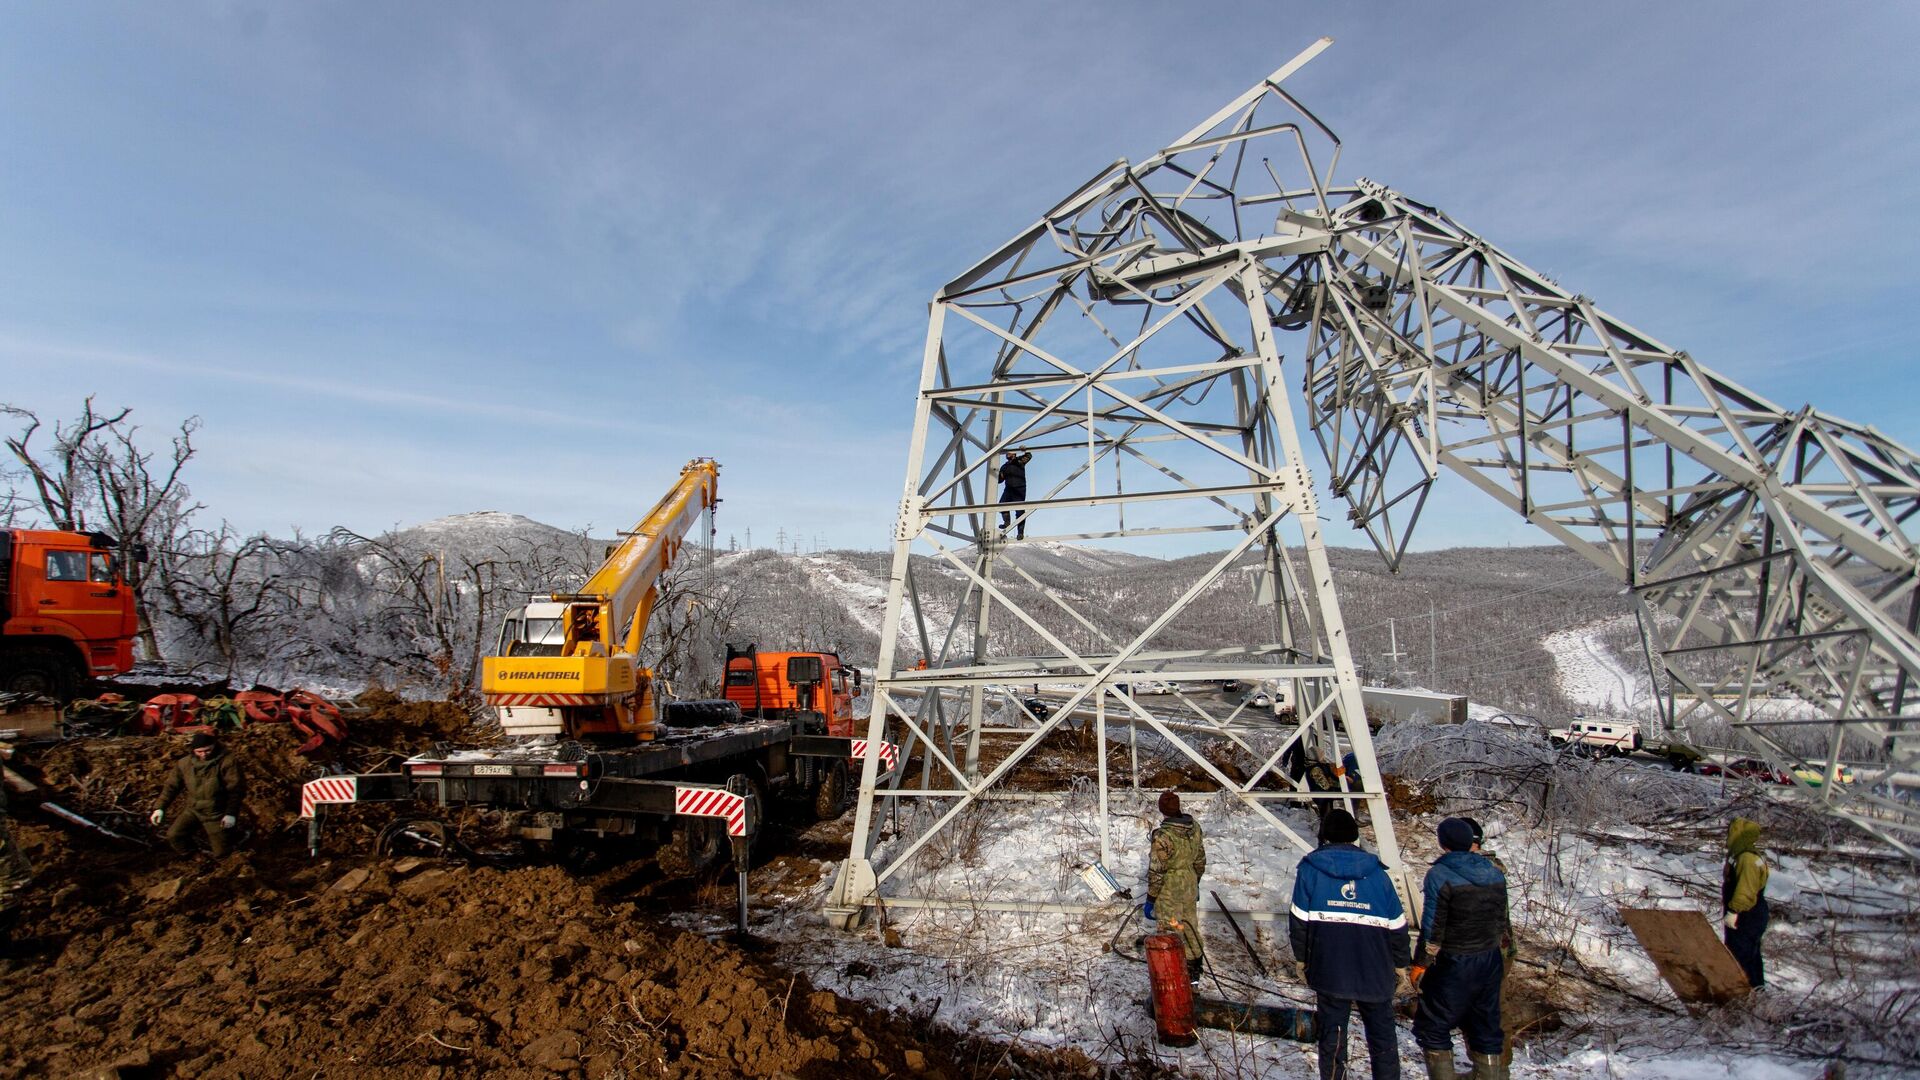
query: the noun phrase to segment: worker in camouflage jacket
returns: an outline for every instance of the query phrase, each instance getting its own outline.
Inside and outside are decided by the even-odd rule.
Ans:
[[[1762,827],[1758,822],[1737,817],[1729,824],[1726,860],[1723,869],[1724,938],[1726,946],[1744,970],[1752,987],[1758,989],[1765,985],[1761,940],[1770,918],[1765,892],[1771,872],[1760,850]]]
[[[1506,877],[1486,856],[1475,852],[1475,829],[1465,818],[1447,818],[1436,831],[1444,853],[1433,865],[1424,880],[1421,931],[1415,952],[1414,974],[1419,995],[1413,1029],[1432,1080],[1456,1080],[1451,1031],[1460,1028],[1469,1052],[1473,1080],[1506,1080],[1505,1037],[1500,1014],[1506,952],[1511,938]]]
[[[186,809],[166,832],[167,842],[177,853],[189,852],[189,838],[196,829],[204,829],[214,857],[224,856],[230,848],[229,837],[236,826],[244,792],[243,776],[237,760],[210,735],[200,732],[192,737],[189,754],[179,760],[170,772],[161,792],[160,805],[150,816],[155,827],[164,823],[168,806],[179,796],[186,795]]]
[[[1182,940],[1189,976],[1197,981],[1202,969],[1203,945],[1197,926],[1198,886],[1207,866],[1202,830],[1191,816],[1182,812],[1178,793],[1166,792],[1159,796],[1158,806],[1164,820],[1151,834],[1145,915],[1156,922],[1163,932],[1177,933]]]

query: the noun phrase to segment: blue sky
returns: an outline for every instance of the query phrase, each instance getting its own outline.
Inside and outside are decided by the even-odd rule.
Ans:
[[[901,484],[927,298],[1114,157],[1144,157],[1323,33],[1337,43],[1288,85],[1346,140],[1342,174],[1371,176],[1431,204],[1629,321],[1789,407],[1808,402],[1920,443],[1906,322],[1919,287],[1920,6],[1799,4],[1225,5],[1131,4],[13,5],[0,16],[0,399],[64,416],[90,391],[160,432],[195,412],[207,420],[188,480],[210,513],[246,530],[376,529],[469,510],[504,509],[568,527],[624,528],[692,455],[724,463],[722,532],[768,545],[777,530],[828,546],[883,547]],[[1463,488],[1446,488],[1415,546],[1544,541]]]

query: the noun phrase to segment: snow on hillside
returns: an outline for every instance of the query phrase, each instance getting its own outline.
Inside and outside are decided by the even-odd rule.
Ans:
[[[1622,620],[1616,618],[1575,627],[1546,635],[1541,644],[1554,659],[1556,683],[1568,701],[1611,715],[1629,716],[1639,704],[1652,700],[1646,671],[1636,671],[1623,664],[1602,642],[1602,632]]]
[[[524,529],[559,532],[564,531],[521,515],[498,511],[479,511],[452,515],[419,523],[411,528],[415,531],[429,533],[462,532],[485,529]]]
[[[1130,553],[1051,541],[1009,544],[1002,558],[1037,576],[1068,576],[1092,573],[1100,573],[1158,563],[1162,560]]]

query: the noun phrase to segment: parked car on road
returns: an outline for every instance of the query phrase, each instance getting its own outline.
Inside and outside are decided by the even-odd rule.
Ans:
[[[1817,765],[1804,765],[1791,770],[1792,779],[1811,787],[1822,787],[1826,781],[1825,769]],[[1851,767],[1840,764],[1835,771],[1835,782],[1841,784],[1851,784],[1855,781]]]

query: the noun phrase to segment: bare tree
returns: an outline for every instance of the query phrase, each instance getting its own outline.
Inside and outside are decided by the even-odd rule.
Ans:
[[[287,579],[285,557],[299,542],[277,541],[261,533],[239,541],[226,521],[216,530],[190,530],[160,555],[156,577],[165,602],[163,610],[203,652],[208,649],[230,679],[244,662],[258,669],[276,660],[297,638],[295,622],[303,619],[293,586]]]
[[[71,422],[56,422],[52,432],[52,445],[44,452],[31,445],[44,423],[33,411],[8,404],[0,404],[0,412],[21,421],[25,428],[17,435],[6,438],[6,445],[30,479],[49,523],[56,528],[83,530],[90,527],[86,511],[98,505],[96,490],[90,486],[94,476],[93,462],[100,452],[99,435],[124,421],[132,409],[124,408],[110,417],[96,411],[92,394],[84,400],[81,416]]]
[[[97,411],[93,396],[86,397],[79,418],[54,424],[51,444],[43,450],[32,443],[45,424],[32,410],[0,404],[0,411],[22,422],[24,428],[5,442],[32,485],[42,511],[54,527],[79,530],[98,529],[117,537],[128,557],[122,559],[123,573],[135,599],[139,647],[147,660],[161,658],[153,623],[154,597],[143,552],[164,549],[173,536],[155,534],[156,523],[183,524],[199,506],[191,503],[180,474],[195,452],[191,437],[201,424],[199,417],[187,417],[171,440],[167,461],[156,467],[156,453],[139,446],[139,428],[126,422],[132,411],[126,407],[110,415]]]

